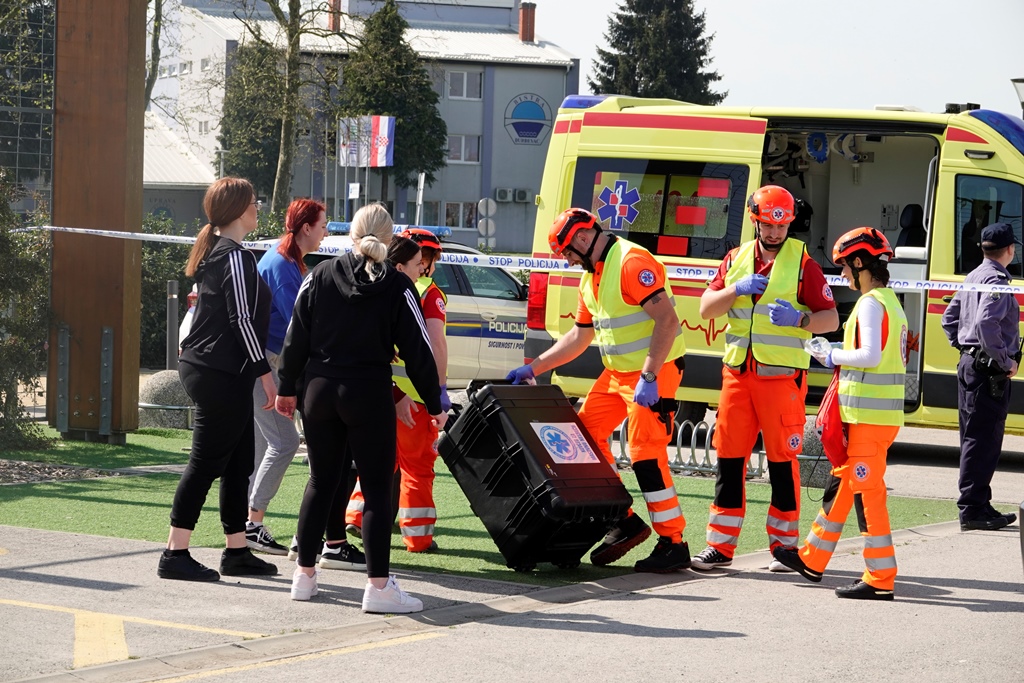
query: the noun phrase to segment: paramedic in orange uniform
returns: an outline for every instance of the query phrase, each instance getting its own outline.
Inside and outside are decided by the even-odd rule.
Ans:
[[[834,246],[832,260],[843,267],[843,275],[861,295],[846,325],[843,348],[831,351],[824,365],[840,368],[838,391],[841,420],[848,431],[848,461],[833,469],[823,497],[823,504],[802,549],[775,547],[773,557],[811,581],[819,583],[841,535],[851,507],[856,507],[859,529],[864,542],[863,555],[866,568],[860,580],[834,590],[839,598],[893,601],[897,567],[886,502],[887,494],[884,478],[887,452],[904,421],[904,381],[907,356],[908,321],[896,294],[888,287],[889,275],[886,265],[893,252],[885,236],[875,228],[861,227],[843,234]]]
[[[815,334],[837,330],[839,322],[831,291],[818,264],[809,256],[805,243],[787,237],[790,223],[794,220],[794,198],[785,188],[769,185],[756,190],[747,202],[755,228],[755,239],[730,251],[702,296],[699,314],[706,320],[728,314],[722,386],[713,443],[717,453],[717,481],[707,529],[707,548],[692,559],[694,569],[707,570],[731,565],[745,515],[745,474],[759,430],[762,434],[772,490],[766,526],[771,548],[796,545],[799,539],[799,469],[796,457],[801,451],[805,420],[806,372],[811,357],[803,348],[803,341]],[[773,559],[768,568],[774,571],[789,571],[783,564]]]
[[[610,466],[618,472],[607,442],[613,431],[628,416],[628,440],[632,464],[652,523],[660,538],[650,556],[635,563],[636,572],[672,572],[690,567],[689,547],[683,540],[685,523],[669,468],[666,448],[673,428],[674,398],[680,385],[685,347],[673,300],[666,290],[665,268],[648,250],[602,230],[596,217],[584,209],[568,209],[558,216],[549,233],[549,245],[553,253],[565,256],[571,265],[582,265],[586,271],[581,280],[575,326],[530,364],[514,369],[507,378],[518,385],[580,356],[596,338],[605,368],[586,398],[579,417]],[[621,558],[650,535],[650,527],[632,510],[612,528],[590,557],[594,565],[606,565]]]

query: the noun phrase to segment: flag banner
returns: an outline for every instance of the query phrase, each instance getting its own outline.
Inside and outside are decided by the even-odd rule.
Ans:
[[[393,166],[394,150],[395,117],[391,116],[372,116],[371,121],[370,148],[370,167]]]
[[[338,128],[338,154],[339,166],[360,168],[366,166],[369,160],[372,123],[372,117],[368,116],[339,119]]]

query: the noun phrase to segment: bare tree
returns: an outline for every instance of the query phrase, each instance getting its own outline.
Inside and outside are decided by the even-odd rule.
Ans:
[[[157,79],[161,55],[161,38],[163,19],[163,0],[151,0],[153,12],[149,33],[150,37],[150,54],[147,67],[147,74],[145,86],[145,95],[144,108],[148,108],[150,102],[153,89]]]

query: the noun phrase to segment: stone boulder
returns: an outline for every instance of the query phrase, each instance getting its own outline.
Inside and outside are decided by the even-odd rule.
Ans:
[[[140,388],[139,403],[164,406],[181,407],[194,405],[181,384],[177,370],[165,370],[156,373],[146,379]],[[189,411],[139,407],[139,428],[146,427],[185,429],[190,428]]]

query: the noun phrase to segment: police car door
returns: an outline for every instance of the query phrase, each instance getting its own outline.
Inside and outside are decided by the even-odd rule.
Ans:
[[[434,281],[447,297],[446,312],[446,337],[448,348],[448,364],[447,373],[449,389],[464,388],[473,379],[477,378],[479,373],[479,355],[481,320],[479,307],[469,294],[463,279],[456,274],[462,267],[441,262],[437,267],[434,276]]]
[[[480,315],[479,376],[483,378],[500,378],[505,376],[510,369],[522,364],[526,326],[526,303],[525,288],[507,271],[497,268],[466,265],[461,268]]]

